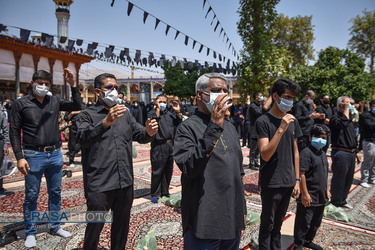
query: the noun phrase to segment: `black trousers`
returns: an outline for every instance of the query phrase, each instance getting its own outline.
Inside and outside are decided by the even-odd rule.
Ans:
[[[173,148],[172,143],[151,143],[151,165],[152,169],[151,182],[151,196],[156,196],[160,195],[162,196],[169,195],[169,187],[171,180],[173,172]]]
[[[250,146],[250,121],[246,120],[244,123],[244,132],[242,136],[242,146],[246,146],[246,145]]]
[[[4,140],[0,140],[0,172],[1,174],[1,170],[4,157]],[[1,178],[0,181],[0,194],[5,191],[3,187],[3,178]]]
[[[281,234],[280,230],[288,207],[291,195],[293,191],[293,187],[283,188],[266,188],[262,187],[261,191],[262,209],[260,221],[259,240],[259,250],[277,249],[281,249]]]
[[[299,152],[300,152],[309,145],[309,135],[303,135],[303,136],[298,138],[297,143]]]
[[[195,236],[193,232],[189,229],[187,229],[187,230],[184,234],[184,249],[187,250],[238,250],[239,248],[240,241],[241,237],[241,232],[239,231],[235,233],[235,238],[230,240],[225,240],[205,239],[201,239]]]
[[[319,227],[320,227],[323,216],[324,209],[324,205],[316,206],[306,207],[300,203],[297,203],[297,209],[294,228],[294,242],[296,246],[302,246],[306,242],[311,242],[314,238]]]
[[[331,153],[332,159],[332,170],[333,174],[331,182],[331,203],[336,206],[342,206],[346,204],[346,199],[350,190],[353,180],[355,165],[356,153],[347,152],[333,149]]]
[[[71,164],[74,162],[74,158],[75,156],[81,149],[80,145],[76,137],[77,133],[77,130],[75,129],[69,128],[69,135],[68,146],[68,150],[69,164]]]
[[[134,196],[133,191],[133,185],[125,188],[103,192],[87,192],[87,203],[88,211],[109,211],[110,208],[113,213],[113,222],[111,228],[111,249],[125,249],[129,228],[130,214],[130,210],[132,206]],[[104,225],[104,223],[88,223],[86,228],[84,240],[84,249],[88,250],[97,249],[100,235]]]
[[[250,165],[255,165],[255,162],[257,162],[260,156],[259,153],[259,151],[257,139],[253,138],[250,139],[250,154],[249,152]],[[255,133],[255,128],[256,127],[252,126],[250,128],[251,138]]]

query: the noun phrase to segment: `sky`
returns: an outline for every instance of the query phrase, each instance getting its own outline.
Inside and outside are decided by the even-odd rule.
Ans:
[[[184,43],[185,36],[180,34],[175,41],[176,31],[171,28],[167,36],[165,35],[166,23],[202,44],[219,53],[232,61],[236,59],[223,36],[219,36],[220,28],[223,28],[236,51],[240,51],[242,47],[242,41],[237,32],[237,27],[239,2],[231,0],[207,0],[203,9],[203,0],[130,0],[134,5],[131,15],[127,16],[128,0],[115,0],[114,6],[111,8],[111,0],[75,0],[70,8],[69,33],[69,39],[82,39],[88,42],[98,42],[102,50],[109,45],[115,45],[115,54],[126,47],[133,51],[137,49],[142,51],[142,57],[152,52],[157,56],[165,54],[167,59],[174,56],[192,61],[196,60],[214,62],[219,63],[218,59],[214,59],[211,51],[209,56],[206,55],[207,49],[203,49],[202,53],[198,52],[200,46],[196,45],[193,51],[192,46],[191,39],[187,47]],[[276,7],[277,12],[289,16],[313,16],[314,33],[315,39],[313,44],[316,54],[329,46],[334,46],[342,49],[346,48],[350,35],[350,19],[361,13],[364,9],[375,10],[375,0],[281,0]],[[0,23],[9,26],[14,26],[55,35],[57,34],[57,21],[55,15],[55,3],[51,0],[0,0]],[[106,63],[93,62],[81,67],[81,69],[114,69],[129,74],[131,68],[123,66]],[[135,75],[140,76],[158,75],[162,72],[160,68],[151,67],[152,72],[144,70],[136,70]],[[218,18],[210,25],[214,15],[212,11],[204,18],[210,5]],[[143,11],[139,10],[137,6],[150,13],[144,25],[143,21]],[[162,21],[154,31],[155,19],[151,14]],[[221,24],[215,33],[213,29],[218,19]],[[8,31],[18,35],[19,31],[10,27]]]

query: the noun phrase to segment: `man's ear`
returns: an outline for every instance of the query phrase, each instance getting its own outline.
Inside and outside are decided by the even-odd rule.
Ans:
[[[98,89],[96,88],[95,87],[94,92],[97,97],[102,97],[100,96],[101,92],[99,89]]]
[[[196,95],[197,100],[202,101],[202,92],[199,90],[197,90]]]

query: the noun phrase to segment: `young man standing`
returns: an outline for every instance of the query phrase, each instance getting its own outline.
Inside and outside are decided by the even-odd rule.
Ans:
[[[295,96],[300,92],[300,86],[296,83],[288,79],[280,79],[276,81],[272,88],[271,95],[274,104],[270,111],[258,118],[255,124],[255,133],[253,138],[257,138],[261,159],[261,164],[259,178],[259,184],[261,191],[262,209],[259,236],[259,249],[281,249],[281,226],[288,207],[291,195],[296,198],[299,196],[300,190],[298,181],[300,181],[299,174],[299,155],[298,151],[297,140],[302,134],[299,124],[295,117],[287,112],[291,110]]]
[[[323,216],[324,208],[330,197],[330,193],[327,187],[328,179],[328,162],[327,157],[323,149],[327,142],[329,131],[328,126],[321,124],[316,124],[311,127],[309,139],[311,143],[311,145],[302,150],[300,154],[300,166],[301,188],[301,197],[297,201],[297,209],[294,230],[294,249],[297,250],[302,249],[303,246],[311,249],[322,250],[323,248],[312,242],[321,223]]]

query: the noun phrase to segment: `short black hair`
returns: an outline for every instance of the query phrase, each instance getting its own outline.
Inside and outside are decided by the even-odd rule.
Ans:
[[[279,97],[288,89],[289,90],[296,96],[300,93],[301,89],[300,85],[297,83],[292,81],[292,80],[284,78],[280,78],[273,84],[272,89],[272,94],[276,92]]]
[[[375,104],[375,100],[373,100],[369,102],[369,107],[370,107]]]
[[[319,136],[325,134],[327,135],[330,134],[330,130],[326,125],[322,124],[315,124],[311,126],[310,135],[313,136]]]
[[[124,96],[125,96],[123,92],[118,92],[118,95],[120,95],[120,94]]]
[[[116,77],[112,74],[108,73],[105,73],[101,74],[96,77],[95,76],[94,83],[94,87],[100,89],[103,85],[103,79],[108,78],[112,78],[116,80],[117,81]]]
[[[257,92],[254,92],[253,97],[254,99],[260,95],[258,94],[263,94],[259,91],[255,91]]]
[[[167,99],[168,101],[168,97],[167,96],[163,94],[159,94],[156,98],[157,100],[159,97],[163,97]]]
[[[50,73],[44,70],[38,70],[33,74],[32,78],[33,82],[39,79],[44,80],[48,80],[51,84],[52,78],[52,77]]]

